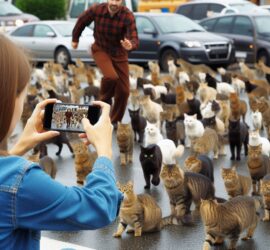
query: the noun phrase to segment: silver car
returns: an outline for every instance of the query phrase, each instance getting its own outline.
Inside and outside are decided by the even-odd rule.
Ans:
[[[34,61],[38,62],[43,61],[53,60],[57,63],[61,64],[65,67],[72,61],[76,60],[78,58],[85,62],[92,62],[93,60],[91,53],[90,47],[94,41],[93,32],[90,28],[86,27],[81,36],[80,39],[78,48],[75,50],[71,47],[72,33],[73,28],[75,24],[74,22],[62,21],[40,21],[29,23],[17,28],[9,33],[8,36],[15,42],[23,47],[29,51],[30,55]]]

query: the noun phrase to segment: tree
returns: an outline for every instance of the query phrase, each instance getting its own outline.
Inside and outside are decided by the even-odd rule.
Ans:
[[[24,12],[29,13],[35,15],[41,19],[42,20],[49,20],[60,19],[65,18],[66,8],[66,0],[16,0],[16,6],[22,10]]]

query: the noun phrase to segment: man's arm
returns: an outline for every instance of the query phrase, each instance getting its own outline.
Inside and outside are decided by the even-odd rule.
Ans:
[[[134,50],[138,48],[139,42],[137,31],[134,15],[131,12],[128,16],[128,22],[127,33],[125,37],[131,42],[132,46],[131,50]]]

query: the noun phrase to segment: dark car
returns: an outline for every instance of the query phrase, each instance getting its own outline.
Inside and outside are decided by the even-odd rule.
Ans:
[[[268,66],[270,63],[270,15],[248,14],[250,15],[242,14],[233,14],[235,15],[230,15],[206,19],[201,21],[200,24],[207,30],[225,36],[230,39],[234,40],[235,49],[236,57],[244,58],[247,63],[254,63],[260,59],[263,59]]]
[[[195,22],[181,15],[170,13],[154,13],[134,13],[140,42],[138,49],[130,52],[129,59],[130,62],[148,62],[148,60],[157,60],[159,63],[162,69],[167,70],[167,60],[181,58],[191,63],[203,63],[209,65],[225,65],[230,64],[234,57],[234,48],[233,43],[230,39],[208,32]]]
[[[16,27],[20,26],[25,23],[33,21],[37,21],[40,19],[39,18],[35,16],[30,14],[24,13],[16,7],[13,5],[7,2],[3,1],[0,0],[0,30],[8,31]]]

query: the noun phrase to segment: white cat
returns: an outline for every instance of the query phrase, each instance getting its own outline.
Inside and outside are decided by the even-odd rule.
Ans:
[[[204,83],[206,78],[206,73],[200,72],[198,74],[199,79],[201,83]]]
[[[190,77],[189,76],[186,72],[182,71],[180,72],[179,73],[179,81],[180,85],[182,85],[190,81]]]
[[[270,143],[268,139],[264,137],[261,137],[259,133],[259,130],[255,130],[257,131],[250,131],[249,134],[249,145],[253,146],[257,146],[261,144],[262,144],[262,154],[269,156],[270,156]]]
[[[168,139],[164,139],[162,140],[161,140],[156,144],[160,147],[162,155],[162,163],[167,165],[176,164],[176,159],[181,157],[183,155],[184,151],[184,147],[183,145],[179,145],[176,147],[174,142],[172,140]]]
[[[144,136],[144,146],[146,147],[151,144],[156,144],[160,141],[163,140],[163,137],[159,128],[158,124],[149,123],[147,120],[147,125],[145,129]]]
[[[177,68],[174,62],[174,60],[168,60],[168,70],[170,75],[174,78],[176,77]]]
[[[201,121],[197,120],[197,114],[193,115],[190,115],[184,114],[184,119],[185,133],[189,140],[187,143],[186,147],[190,147],[190,141],[193,139],[198,138],[202,136],[204,132],[204,127]]]
[[[131,89],[137,89],[137,77],[131,76],[129,76],[130,88]]]
[[[252,123],[255,130],[260,130],[262,127],[263,122],[262,119],[262,113],[260,111],[256,110],[254,113],[253,111],[251,115],[252,121]]]
[[[220,82],[222,83],[217,83],[217,88],[216,86],[217,93],[225,95],[229,97],[230,95],[230,93],[234,93],[236,92],[232,85],[229,84],[224,82]]]
[[[245,91],[245,82],[236,77],[234,77],[236,78],[232,77],[232,85],[235,90],[239,95],[240,93]]]

